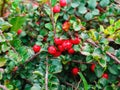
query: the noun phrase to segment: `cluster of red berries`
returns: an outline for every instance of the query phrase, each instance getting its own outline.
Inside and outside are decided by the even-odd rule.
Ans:
[[[63,7],[67,5],[67,1],[65,0],[59,0],[59,5],[55,5],[53,8],[53,12],[55,13],[59,13],[62,6]]]
[[[59,38],[55,38],[54,41],[54,42],[56,46],[49,46],[48,49],[48,53],[56,57],[60,56],[62,52],[67,51],[68,51],[69,54],[74,54],[75,50],[71,47],[74,45],[75,45],[79,44],[81,40],[79,39],[81,38],[69,39],[65,39],[63,40]]]

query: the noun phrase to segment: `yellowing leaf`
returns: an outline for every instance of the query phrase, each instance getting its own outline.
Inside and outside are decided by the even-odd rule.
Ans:
[[[0,67],[4,66],[6,62],[6,59],[5,58],[1,58],[0,56]]]

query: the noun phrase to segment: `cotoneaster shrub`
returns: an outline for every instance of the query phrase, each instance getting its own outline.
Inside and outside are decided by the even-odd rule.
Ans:
[[[0,88],[4,90],[119,90],[120,88],[120,9],[120,5],[119,0],[35,0],[31,1],[27,0],[0,0],[0,54]]]

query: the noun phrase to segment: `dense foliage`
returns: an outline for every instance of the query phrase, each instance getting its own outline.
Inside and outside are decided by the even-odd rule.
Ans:
[[[0,0],[0,54],[0,88],[4,90],[120,90],[120,0]]]

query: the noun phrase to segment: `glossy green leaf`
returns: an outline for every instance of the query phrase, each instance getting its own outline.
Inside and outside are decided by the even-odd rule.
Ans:
[[[39,84],[34,84],[31,88],[30,90],[41,90],[41,86],[40,88]]]
[[[11,31],[16,31],[21,28],[21,26],[25,23],[26,19],[26,17],[24,16],[16,16],[18,17],[14,17],[10,19],[10,22],[12,25]]]

